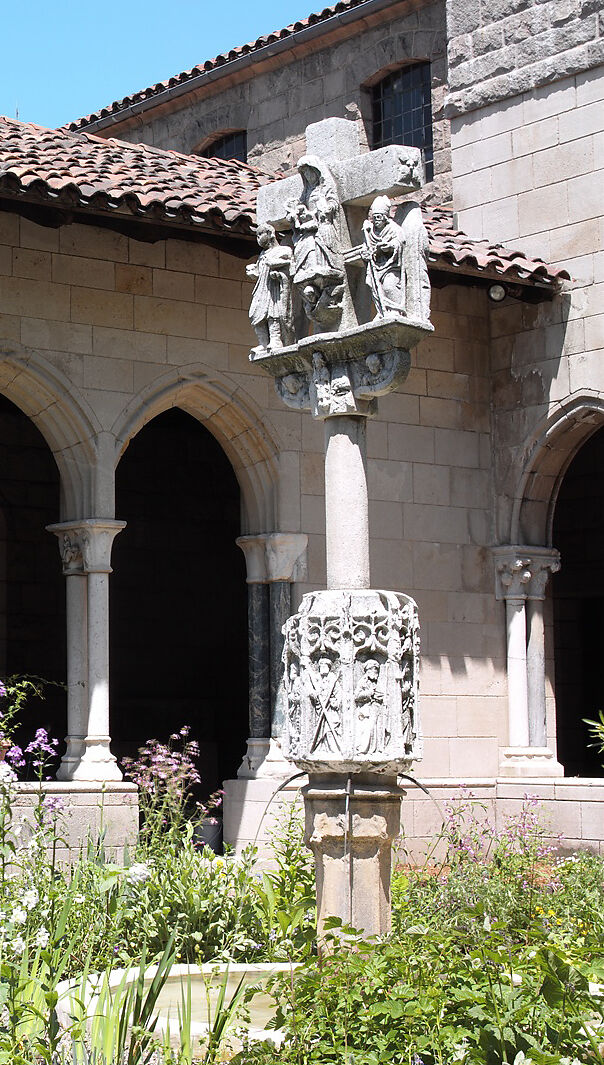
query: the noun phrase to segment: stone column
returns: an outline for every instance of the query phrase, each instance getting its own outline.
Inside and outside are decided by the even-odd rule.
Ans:
[[[307,535],[287,533],[267,533],[237,538],[237,543],[246,557],[248,593],[248,620],[250,732],[246,754],[238,773],[239,777],[247,777],[284,775],[289,768],[282,756],[278,741],[282,730],[282,717],[278,696],[282,673],[283,626],[291,611],[291,589],[296,563],[305,550]]]
[[[545,659],[543,605],[546,584],[550,573],[559,570],[559,553],[553,549],[528,546],[497,547],[493,552],[496,565],[496,597],[506,602],[508,706],[508,747],[502,749],[500,771],[502,775],[549,776],[563,775],[563,770],[547,745],[545,694]]]
[[[368,500],[366,461],[366,417],[337,415],[325,418],[325,487],[327,588],[370,588]]]
[[[276,532],[266,535],[265,550],[270,608],[270,657],[271,735],[272,739],[280,739],[283,731],[284,715],[280,692],[283,675],[283,651],[284,641],[283,628],[291,613],[291,588],[296,577],[299,566],[303,565],[303,558],[308,539],[306,534]]]
[[[270,733],[269,601],[266,579],[265,536],[261,535],[239,537],[236,542],[245,555],[247,571],[248,605],[248,659],[249,681],[249,731],[248,750],[240,771],[240,776],[247,765],[250,771],[265,753]]]
[[[58,523],[47,528],[58,537],[66,583],[67,633],[68,713],[67,749],[57,775],[59,780],[111,781],[123,779],[116,760],[110,750],[109,717],[109,582],[111,550],[114,538],[125,526],[125,522],[93,518],[74,522]]]

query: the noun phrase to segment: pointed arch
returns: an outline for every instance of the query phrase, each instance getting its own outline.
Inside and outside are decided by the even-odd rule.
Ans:
[[[604,396],[598,391],[585,391],[555,405],[527,442],[523,451],[525,458],[518,478],[512,506],[510,543],[520,543],[551,546],[553,517],[561,483],[568,467],[584,442],[604,424]]]
[[[190,414],[203,424],[218,441],[229,458],[241,488],[243,505],[242,524],[244,532],[260,532],[275,528],[278,449],[265,417],[246,392],[226,375],[197,363],[184,368],[177,368],[153,382],[148,388],[132,399],[112,428],[116,442],[116,465],[132,437],[149,421],[165,410],[177,407]]]
[[[0,345],[0,392],[20,409],[36,426],[46,441],[58,466],[61,480],[61,514],[64,521],[90,516],[93,509],[94,474],[96,453],[95,440],[99,427],[96,417],[71,380],[40,354],[16,343],[3,341]]]

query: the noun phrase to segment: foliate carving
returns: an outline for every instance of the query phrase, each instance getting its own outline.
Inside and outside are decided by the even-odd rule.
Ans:
[[[418,716],[417,675],[419,656],[419,630],[416,605],[409,597],[393,592],[366,590],[346,592],[329,590],[305,595],[299,613],[288,620],[284,629],[284,685],[287,710],[283,752],[301,768],[314,772],[398,771],[422,756]]]
[[[257,238],[261,251],[257,262],[246,267],[247,276],[256,279],[248,315],[258,338],[259,345],[255,350],[256,355],[277,350],[295,342],[292,303],[292,281],[293,259],[291,247],[278,243],[274,227],[268,223],[258,227]]]
[[[63,570],[66,575],[80,573],[84,574],[94,572],[111,573],[110,559],[112,543],[115,537],[125,526],[126,522],[109,519],[92,518],[76,522],[57,523],[47,526],[47,530],[56,534],[63,564]]]
[[[496,580],[496,599],[544,599],[547,583],[551,574],[558,572],[561,566],[559,553],[555,549],[506,546],[494,549]]]

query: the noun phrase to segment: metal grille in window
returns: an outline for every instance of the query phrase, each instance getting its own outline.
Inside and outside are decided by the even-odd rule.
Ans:
[[[430,63],[422,63],[410,66],[389,75],[372,88],[373,147],[377,148],[392,144],[401,144],[417,147],[423,150],[427,181],[433,179],[433,148],[431,102]]]
[[[226,134],[220,137],[199,153],[203,157],[209,158],[236,159],[242,162],[247,162],[247,132],[244,130]]]

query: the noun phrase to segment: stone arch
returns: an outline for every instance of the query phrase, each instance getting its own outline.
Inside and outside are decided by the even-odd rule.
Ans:
[[[548,546],[552,546],[552,529],[554,512],[562,479],[573,459],[584,442],[604,424],[604,397],[598,391],[586,391],[554,406],[547,417],[538,426],[523,449],[524,460],[514,493],[509,542]]]
[[[18,344],[0,343],[0,392],[13,403],[33,422],[48,444],[59,470],[61,485],[61,515],[63,520],[91,517],[94,506],[94,473],[96,465],[96,452],[95,441],[99,428],[95,416],[69,379],[41,355]]]
[[[222,373],[196,365],[177,369],[161,378],[133,399],[113,427],[116,443],[116,464],[133,436],[149,421],[160,413],[173,407],[180,408],[201,422],[218,441],[230,460],[240,486],[242,495],[242,532],[255,533],[276,529],[276,513],[278,449],[266,420],[246,392]]]

